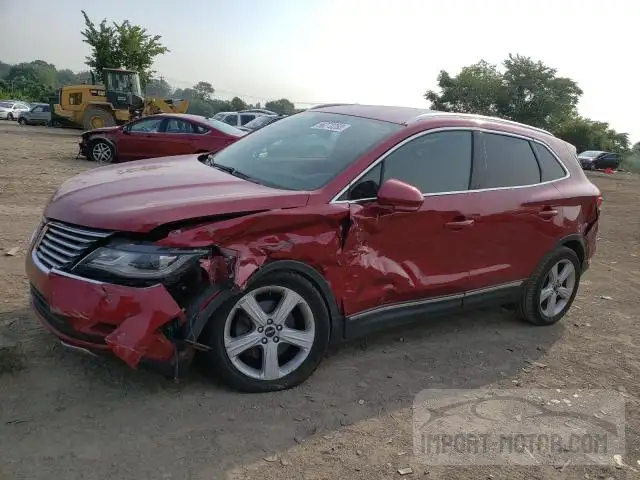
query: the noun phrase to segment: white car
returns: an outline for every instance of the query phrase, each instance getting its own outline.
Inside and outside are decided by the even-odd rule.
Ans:
[[[30,111],[31,106],[24,102],[2,101],[4,102],[0,102],[0,119],[13,120],[17,120],[17,119],[21,113]]]

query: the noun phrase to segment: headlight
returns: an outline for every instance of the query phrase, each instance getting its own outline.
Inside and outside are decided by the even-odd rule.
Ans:
[[[143,280],[156,280],[165,279],[177,273],[181,273],[192,265],[199,259],[207,254],[208,250],[194,249],[162,248],[157,246],[131,243],[120,243],[99,248],[86,257],[74,268],[74,272],[82,271],[88,274],[112,276]]]

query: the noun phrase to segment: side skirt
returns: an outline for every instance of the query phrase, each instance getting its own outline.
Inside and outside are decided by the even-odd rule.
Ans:
[[[468,308],[478,308],[484,306],[499,305],[518,301],[522,293],[523,280],[468,292],[463,294],[440,297],[416,301],[385,305],[347,317],[345,321],[345,339],[357,338],[383,330],[425,320],[424,316],[435,316],[456,313]]]

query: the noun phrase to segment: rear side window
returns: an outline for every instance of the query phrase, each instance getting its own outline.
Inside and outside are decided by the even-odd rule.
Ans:
[[[565,176],[566,174],[563,168],[553,154],[549,150],[548,148],[536,142],[532,142],[533,147],[539,162],[541,171],[541,181],[550,181],[559,179]]]
[[[530,144],[527,140],[504,135],[484,133],[482,135],[485,153],[485,169],[483,173],[480,188],[495,188],[531,185],[540,182],[541,175],[539,166]]]
[[[468,131],[447,131],[428,134],[419,137],[402,146],[389,155],[384,161],[384,181],[393,178],[417,187],[423,194],[462,191],[468,190],[471,171],[472,155],[472,133]]]
[[[230,125],[235,126],[237,125],[237,120],[238,118],[236,114],[231,114],[233,115],[227,115],[222,121]]]
[[[241,113],[240,118],[241,125],[245,125],[256,118],[256,116],[252,114],[242,114]]]

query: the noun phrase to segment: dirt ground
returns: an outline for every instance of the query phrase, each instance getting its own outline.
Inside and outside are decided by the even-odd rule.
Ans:
[[[262,395],[239,394],[212,383],[195,371],[179,386],[150,372],[134,371],[114,359],[89,358],[59,346],[30,313],[23,264],[27,241],[48,199],[63,180],[94,165],[83,159],[76,159],[78,132],[0,123],[0,328],[7,327],[22,341],[22,368],[0,376],[0,479],[254,479],[360,479],[399,478],[398,468],[411,466],[414,473],[401,478],[441,479],[523,478],[639,478],[640,440],[640,408],[638,403],[640,371],[640,177],[625,173],[589,175],[605,196],[597,257],[583,279],[574,308],[560,324],[544,328],[529,326],[499,308],[453,317],[440,318],[345,345],[332,352],[309,381],[294,390]],[[425,388],[604,388],[626,392],[626,467],[438,467],[421,465],[407,453],[412,451],[411,406],[415,395]],[[18,245],[22,249],[13,257],[3,253]]]

